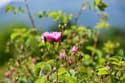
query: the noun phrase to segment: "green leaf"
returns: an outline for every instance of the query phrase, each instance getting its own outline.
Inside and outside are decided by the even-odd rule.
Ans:
[[[121,65],[117,62],[113,61],[110,63],[113,65],[119,66]]]
[[[97,49],[92,46],[87,46],[86,49],[92,51],[93,52],[97,52]]]
[[[86,31],[86,27],[84,26],[79,26],[77,29],[79,30],[77,31],[84,32]]]
[[[59,68],[58,73],[59,76],[64,74],[68,71],[64,68]]]
[[[67,16],[68,20],[72,20],[72,14],[71,14]]]
[[[100,64],[104,64],[106,60],[103,58],[98,58],[99,65]]]
[[[105,75],[109,74],[108,70],[104,67],[102,68],[98,68],[98,70],[97,74],[100,75]]]
[[[54,60],[49,60],[45,63],[49,65],[54,65],[54,63],[55,65]]]
[[[55,21],[59,20],[62,15],[62,11],[55,11],[57,12],[53,11],[55,12],[50,12],[49,11],[48,16],[53,17],[53,18]]]
[[[12,12],[15,14],[20,14],[24,13],[24,9],[21,8],[23,7],[19,7],[17,8],[11,5],[7,5],[5,9],[5,12],[7,12],[5,13]]]
[[[93,60],[92,59],[90,55],[86,54],[85,53],[83,60],[84,65],[88,66],[89,65],[91,64]]]
[[[13,40],[17,38],[17,37],[21,35],[18,33],[12,33],[10,37],[11,40]]]
[[[45,11],[41,11],[43,12],[39,12],[33,16],[37,16],[39,18],[47,17],[48,15],[49,14]]]
[[[68,20],[67,16],[62,16],[62,23],[67,23],[68,21]]]
[[[88,29],[86,31],[88,37],[91,38],[92,36],[92,30]]]
[[[15,12],[15,7],[11,5],[7,5],[5,9],[5,11],[6,13],[11,11]]]
[[[42,69],[46,66],[45,62],[39,62],[41,63],[37,63],[34,67],[34,72],[36,76],[38,76],[41,69]]]
[[[119,59],[116,57],[110,57],[109,59],[112,63],[112,61],[119,62]]]
[[[44,78],[38,78],[40,79],[36,79],[35,83],[46,83],[46,79]]]
[[[27,83],[28,80],[24,77],[22,76],[20,77],[19,78],[19,83]]]
[[[66,83],[77,83],[76,79],[72,77],[66,77]]]
[[[101,0],[94,0],[94,3],[97,8],[102,11],[106,10],[105,9],[108,5]]]
[[[121,49],[118,51],[118,55],[123,56],[124,56],[124,51],[125,50]]]
[[[105,21],[99,21],[101,22],[97,23],[96,28],[100,29],[105,28],[109,28],[110,27],[109,23],[108,23]]]

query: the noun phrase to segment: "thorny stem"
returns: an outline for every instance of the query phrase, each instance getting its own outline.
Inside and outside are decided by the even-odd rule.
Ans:
[[[24,0],[25,2],[26,10],[30,20],[33,28],[36,28],[35,23],[33,18],[28,4],[28,0]]]
[[[35,77],[33,73],[30,69],[26,63],[24,66],[28,72],[28,73],[34,77],[33,81],[34,81],[36,77]],[[22,68],[23,70],[23,66],[21,65],[21,61],[19,60],[17,61],[21,69]]]
[[[52,76],[52,72],[53,73],[57,70],[53,68],[53,70],[48,73],[46,77],[47,79],[48,81],[51,74]]]
[[[79,58],[75,56],[76,64],[77,67],[76,67],[78,71],[79,66],[78,59]],[[76,74],[77,83],[79,83],[79,73]]]
[[[77,24],[79,18],[82,13],[82,12],[85,8],[85,3],[83,2],[78,13],[75,18],[75,24]]]
[[[78,80],[79,82],[78,77],[78,73],[77,76],[77,83],[79,83]]]
[[[58,76],[58,59],[59,58],[55,57],[55,61],[56,69],[56,83],[59,83]],[[60,43],[59,41],[57,48],[56,47],[55,45],[57,44],[53,44],[53,46],[55,49],[55,53],[58,54],[58,48]]]

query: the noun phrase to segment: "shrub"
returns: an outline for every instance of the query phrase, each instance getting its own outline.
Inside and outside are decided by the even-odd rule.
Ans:
[[[49,12],[45,12],[45,11],[35,15],[41,18],[42,17],[53,17],[54,20],[57,21],[57,25],[59,24],[58,28],[60,29],[55,32],[46,32],[42,33],[36,30],[37,29],[15,29],[8,40],[6,48],[6,52],[11,54],[16,59],[10,59],[9,65],[8,66],[8,70],[5,74],[6,78],[3,82],[22,83],[124,83],[125,81],[125,61],[124,50],[118,46],[120,46],[119,42],[114,42],[110,40],[108,40],[105,42],[101,42],[100,37],[100,29],[109,27],[109,24],[107,22],[107,14],[100,12],[99,13],[101,17],[101,19],[99,23],[92,29],[84,26],[79,26],[70,22],[74,19],[73,18],[72,15],[68,15],[62,12],[63,11]],[[96,10],[104,11],[104,9],[108,6],[101,0],[94,0],[94,5]],[[75,17],[75,22],[77,22],[79,16],[84,8],[82,6],[81,9],[77,17],[76,19]],[[29,10],[29,16],[34,27],[35,28],[34,23]],[[27,8],[28,11],[28,4],[26,4]],[[91,4],[87,4],[87,6],[89,5]]]
[[[42,37],[41,39],[41,36],[45,36],[40,34],[36,31],[31,29],[15,29],[13,33],[10,36],[9,42],[8,40],[9,45],[7,46],[8,52],[11,52],[16,59],[15,60],[11,59],[9,63],[9,66],[8,71],[10,72],[8,77],[8,75],[6,71],[7,76],[6,77],[9,81],[19,83],[71,83],[91,83],[89,82],[96,83],[114,83],[119,82],[117,83],[125,82],[125,64],[125,58],[123,53],[123,49],[119,49],[119,43],[110,41],[104,42],[99,42],[100,40],[96,31],[92,29],[87,28],[83,26],[78,26],[72,25],[72,26],[62,32],[61,31],[62,36],[55,35],[51,34],[54,33],[55,32],[50,32],[51,37],[57,38],[55,37],[57,36],[61,38],[59,42],[49,41],[49,40]]]

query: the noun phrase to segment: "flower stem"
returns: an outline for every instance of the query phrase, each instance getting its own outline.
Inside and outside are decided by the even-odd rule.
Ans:
[[[56,72],[56,83],[60,83],[58,81],[58,58],[59,57],[55,56],[55,60]],[[55,50],[55,54],[58,54],[59,44],[60,43],[55,43],[57,44],[53,43],[53,47]]]

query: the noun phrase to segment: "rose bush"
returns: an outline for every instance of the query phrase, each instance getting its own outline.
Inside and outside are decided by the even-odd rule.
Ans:
[[[88,27],[82,26],[77,26],[77,21],[81,13],[81,11],[85,8],[82,6],[89,6],[90,10],[93,7],[87,2],[82,5],[80,11],[77,16],[73,18],[72,14],[67,15],[61,11],[51,12],[45,12],[45,11],[38,14],[36,15],[39,17],[52,17],[57,23],[58,29],[56,26],[56,31],[46,32],[42,33],[35,29],[24,29],[26,28],[18,29],[14,29],[14,30],[11,34],[6,46],[6,52],[15,58],[10,60],[8,64],[8,70],[5,74],[5,79],[1,81],[4,83],[58,83],[124,83],[125,81],[125,58],[124,49],[120,48],[120,43],[109,40],[102,41],[100,35],[101,29],[110,27],[107,21],[107,14],[100,11],[104,11],[107,6],[102,0],[93,0],[95,4],[93,4],[95,9],[98,10],[99,16],[102,16],[98,24],[92,29]],[[13,10],[12,9],[12,8],[8,8],[7,11]],[[30,18],[32,23],[34,26],[33,22],[34,23],[32,18]],[[72,23],[74,19],[76,23]],[[27,6],[28,8],[28,4],[26,4]],[[30,10],[29,13],[30,15]]]
[[[105,42],[100,42],[100,38],[98,36],[98,42],[95,42],[95,38],[97,37],[96,32],[95,30],[87,28],[83,26],[77,26],[73,25],[67,29],[62,32],[45,32],[41,34],[37,31],[28,29],[15,29],[13,33],[11,35],[7,45],[7,52],[9,52],[16,58],[15,60],[11,59],[8,66],[8,70],[5,74],[6,80],[2,81],[4,82],[19,83],[91,83],[114,83],[119,82],[117,83],[125,82],[125,61],[124,50],[120,48],[120,47],[119,43],[110,41],[109,40]],[[26,34],[21,34],[24,33]],[[45,38],[40,38],[43,37]]]

